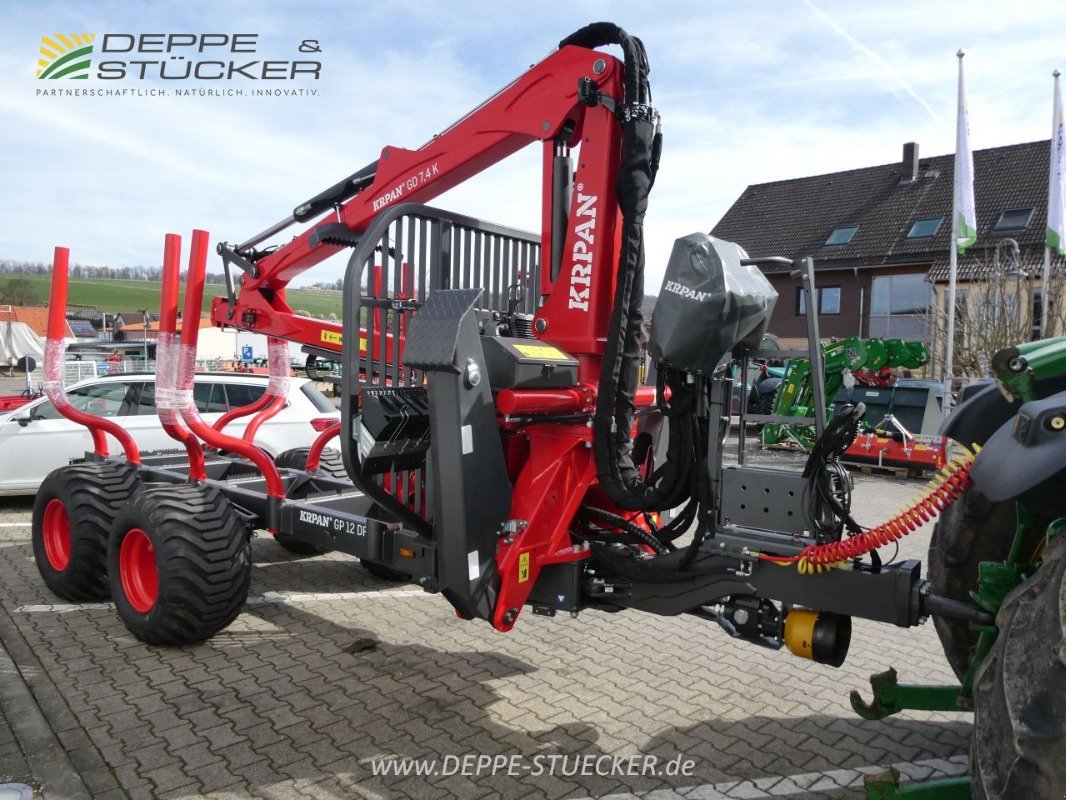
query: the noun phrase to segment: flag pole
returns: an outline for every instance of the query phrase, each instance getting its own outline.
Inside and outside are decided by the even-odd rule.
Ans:
[[[1054,81],[1053,110],[1053,121],[1049,159],[1049,191],[1047,229],[1041,285],[1041,339],[1049,336],[1048,325],[1051,300],[1050,291],[1051,251],[1053,247],[1059,255],[1066,249],[1066,219],[1063,212],[1063,194],[1066,187],[1063,176],[1066,141],[1066,121],[1063,117],[1059,80],[1060,72],[1056,68],[1052,73]]]
[[[1043,270],[1041,284],[1041,304],[1040,339],[1048,338],[1048,327],[1050,299],[1050,248],[1045,245],[1044,252]]]
[[[945,417],[950,411],[952,400],[951,392],[952,383],[955,317],[957,280],[957,226],[956,215],[953,213],[949,267],[949,279],[947,301],[948,305],[946,335],[946,347],[944,369],[944,396],[943,409]]]
[[[944,370],[944,389],[943,412],[945,417],[950,413],[952,402],[952,383],[957,282],[958,204],[957,200],[958,192],[954,191],[953,196],[952,221],[950,247],[947,321]],[[963,111],[962,57],[966,54],[960,49],[956,54],[959,61],[959,85],[957,129],[955,163],[953,179],[957,187],[959,179],[958,169],[959,165],[959,133],[958,129]]]

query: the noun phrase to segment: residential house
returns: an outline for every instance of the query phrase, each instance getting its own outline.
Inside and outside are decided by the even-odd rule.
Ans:
[[[143,340],[146,315],[142,309],[134,311],[116,312],[113,316],[109,314],[111,326],[115,341],[128,341],[132,339]],[[151,330],[151,322],[158,322],[159,314],[147,313],[147,319]],[[138,335],[133,329],[139,326],[140,330]]]
[[[850,336],[900,338],[934,343],[946,308],[944,295],[950,251],[954,155],[920,158],[917,143],[907,143],[900,162],[749,186],[714,228],[712,235],[741,244],[751,256],[814,257],[821,334],[826,338]],[[974,151],[978,243],[959,259],[960,300],[965,301],[970,284],[987,281],[993,268],[1003,275],[1024,276],[1024,285],[1014,289],[1024,295],[1023,305],[1042,303],[1039,288],[1046,226],[1049,144],[1047,140]],[[799,344],[805,335],[805,297],[786,267],[766,267],[764,271],[780,296],[769,328],[788,346]],[[1052,276],[1066,276],[1066,259],[1052,257]]]

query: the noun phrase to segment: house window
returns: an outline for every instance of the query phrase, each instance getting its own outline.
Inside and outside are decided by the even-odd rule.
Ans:
[[[939,229],[943,221],[943,216],[936,218],[932,218],[920,219],[914,222],[907,235],[907,238],[929,238],[935,236]]]
[[[1022,208],[1006,209],[1001,212],[993,228],[996,231],[1018,231],[1025,230],[1028,226],[1034,211],[1033,207]]]
[[[915,341],[929,341],[929,311],[932,305],[933,293],[932,287],[927,283],[922,273],[874,276],[872,284],[869,324],[869,337],[898,338]]]
[[[834,228],[825,242],[826,246],[833,246],[837,245],[841,246],[849,244],[856,232],[858,227],[857,225],[845,225]]]
[[[1032,296],[1032,323],[1030,333],[1030,341],[1036,341],[1042,338],[1043,293],[1041,288],[1034,288]]]
[[[818,288],[819,304],[818,313],[824,315],[840,315],[841,299],[841,286],[827,286]],[[806,312],[805,289],[797,288],[797,316],[804,316]]]

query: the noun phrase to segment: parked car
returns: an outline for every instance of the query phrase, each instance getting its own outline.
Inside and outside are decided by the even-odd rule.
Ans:
[[[91,437],[87,429],[62,417],[47,398],[41,397],[15,410],[0,415],[0,495],[33,494],[49,472],[92,449]],[[68,396],[75,407],[102,416],[115,418],[130,433],[143,452],[180,446],[163,431],[156,413],[154,375],[146,373],[106,376],[79,382],[68,389]],[[287,405],[261,427],[256,437],[256,444],[274,457],[289,449],[309,446],[318,432],[340,419],[340,412],[307,378],[290,379]],[[262,375],[226,373],[196,374],[193,400],[206,421],[213,422],[231,408],[247,405],[262,396],[269,379]],[[250,418],[242,418],[228,425],[225,431],[239,436]],[[120,453],[119,444],[109,437],[109,450]]]

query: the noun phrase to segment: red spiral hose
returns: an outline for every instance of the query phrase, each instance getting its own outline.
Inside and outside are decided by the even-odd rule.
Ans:
[[[759,553],[760,560],[783,564],[797,564],[802,572],[819,572],[824,568],[861,557],[880,547],[896,542],[936,517],[961,496],[968,486],[972,485],[970,473],[974,455],[967,451],[965,456],[952,461],[940,472],[932,483],[932,489],[921,497],[909,508],[890,520],[862,533],[834,542],[809,546],[795,556],[777,556],[763,553]]]

